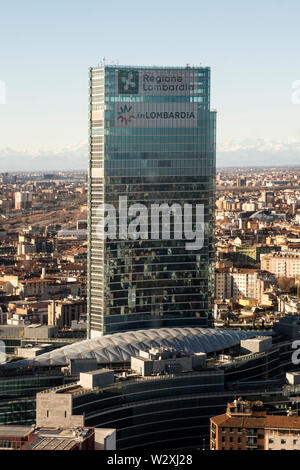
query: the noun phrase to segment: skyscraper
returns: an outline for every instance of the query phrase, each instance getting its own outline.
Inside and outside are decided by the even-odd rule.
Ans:
[[[90,337],[122,331],[161,327],[208,326],[214,286],[214,246],[213,242],[214,222],[215,157],[216,112],[210,110],[210,69],[206,67],[178,67],[174,68],[111,66],[90,68],[90,150],[89,173],[89,245],[88,262],[89,272],[88,289],[89,333]],[[203,220],[204,236],[200,248],[187,243],[199,226],[195,209],[197,205],[204,209]],[[139,239],[130,238],[129,233],[134,211],[129,208],[134,204],[140,204],[143,216],[140,221],[141,235]],[[115,237],[104,238],[98,235],[109,224],[111,215],[116,216],[116,223],[111,225]],[[150,212],[159,205],[161,210],[160,219],[145,219],[144,208]],[[102,204],[108,204],[116,209],[109,212]],[[193,207],[192,214],[183,211],[189,207]],[[153,230],[159,222],[160,232]],[[170,231],[168,235],[168,214],[170,223]],[[173,207],[174,211],[168,211],[165,207]]]

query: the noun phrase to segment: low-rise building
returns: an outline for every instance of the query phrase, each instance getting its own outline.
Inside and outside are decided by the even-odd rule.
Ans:
[[[105,429],[103,428],[95,429],[91,427],[52,427],[18,426],[0,426],[0,449],[5,450],[55,451],[92,450],[116,450],[116,433],[115,429]]]
[[[300,417],[296,416],[283,416],[268,414],[261,401],[255,402],[245,401],[240,398],[232,403],[228,403],[227,410],[225,414],[214,417],[210,419],[210,450],[300,450]]]
[[[87,307],[86,300],[81,298],[70,298],[63,300],[54,300],[49,303],[48,310],[48,325],[54,325],[60,328],[71,328],[73,320],[78,322],[81,316],[86,313]]]

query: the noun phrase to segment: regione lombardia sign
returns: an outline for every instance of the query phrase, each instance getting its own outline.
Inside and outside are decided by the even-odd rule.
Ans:
[[[197,84],[197,78],[194,70],[188,69],[163,69],[151,70],[120,69],[116,75],[116,93],[120,95],[187,95],[198,95]]]

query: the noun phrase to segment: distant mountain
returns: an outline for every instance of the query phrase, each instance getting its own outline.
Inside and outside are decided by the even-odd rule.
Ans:
[[[248,140],[241,142],[228,142],[219,145],[217,151],[217,167],[242,167],[265,166],[296,166],[300,165],[300,142],[275,142],[262,139],[259,139],[254,141]]]
[[[300,165],[300,142],[277,142],[260,139],[254,141],[250,140],[246,140],[242,142],[226,142],[218,145],[217,152],[217,167],[224,167],[282,166],[295,166]],[[59,148],[54,151],[41,151],[33,153],[28,151],[24,152],[8,148],[0,149],[0,172],[14,171],[42,171],[87,170],[88,164],[88,145],[86,141],[77,144]]]
[[[82,142],[82,143],[57,149],[54,151],[24,152],[8,148],[0,149],[0,172],[33,171],[42,171],[87,170],[88,163],[88,147],[87,142]]]

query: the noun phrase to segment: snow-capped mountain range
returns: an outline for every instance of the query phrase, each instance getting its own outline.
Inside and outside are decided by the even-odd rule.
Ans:
[[[296,166],[300,165],[300,141],[274,141],[263,139],[259,139],[257,140],[245,140],[241,142],[237,142],[231,141],[220,144],[217,148],[217,167],[223,167],[237,166],[240,167],[263,166]]]
[[[220,143],[217,148],[217,166],[221,167],[278,166],[296,166],[300,165],[300,142],[296,141],[291,141],[279,142],[261,139],[256,140],[245,140],[241,142],[237,142],[231,141]],[[31,151],[29,150],[21,151],[9,148],[4,148],[0,149],[0,173],[10,171],[43,171],[86,170],[88,162],[88,143],[85,141],[80,143],[51,150]]]

